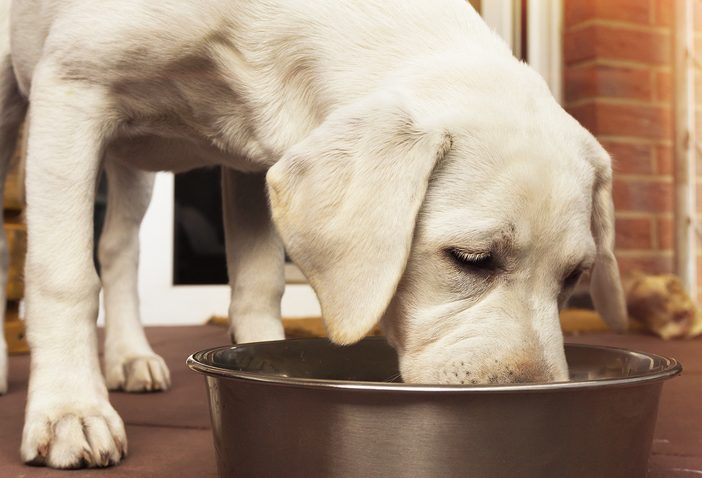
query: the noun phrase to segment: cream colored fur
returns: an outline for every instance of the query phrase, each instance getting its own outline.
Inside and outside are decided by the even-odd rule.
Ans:
[[[126,453],[125,427],[106,396],[108,387],[135,390],[166,389],[169,372],[143,336],[136,293],[139,224],[149,201],[153,171],[222,166],[229,275],[232,288],[231,327],[237,341],[273,340],[284,337],[279,320],[284,246],[315,288],[333,341],[354,343],[379,321],[398,352],[403,378],[409,382],[468,383],[563,380],[568,377],[557,313],[581,271],[593,268],[595,299],[610,326],[622,328],[626,319],[613,247],[609,156],[588,133],[557,104],[539,75],[513,58],[507,47],[463,0],[318,1],[162,0],[15,0],[12,10],[10,47],[3,51],[2,112],[30,105],[27,180],[29,246],[26,269],[27,334],[32,348],[32,367],[21,454],[25,461],[59,468],[113,465]],[[100,254],[104,269],[101,283],[92,264],[92,208],[96,179],[103,165],[109,177],[110,207]],[[100,373],[94,323],[101,285],[105,290],[107,321],[105,377]],[[4,114],[0,126],[5,157],[17,122]]]

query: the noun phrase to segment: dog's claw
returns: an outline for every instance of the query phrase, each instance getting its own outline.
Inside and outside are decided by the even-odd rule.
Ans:
[[[129,392],[143,392],[162,391],[167,390],[170,386],[170,373],[164,361],[160,356],[153,354],[153,355],[133,357],[115,361],[108,365],[106,372],[106,383],[109,390],[123,390]]]
[[[29,412],[27,418],[22,440],[21,454],[24,462],[34,466],[47,466],[60,469],[72,469],[94,467],[108,467],[118,463],[125,457],[126,443],[126,436],[123,423],[112,407],[108,405],[109,409],[105,410],[102,414],[87,407],[62,407],[67,411],[52,418]]]

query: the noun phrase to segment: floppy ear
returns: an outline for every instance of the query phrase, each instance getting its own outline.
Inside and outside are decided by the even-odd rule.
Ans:
[[[611,168],[608,155],[602,149],[601,153],[607,158],[606,164],[596,165],[596,172],[593,190],[592,229],[597,251],[595,263],[591,277],[591,294],[595,308],[610,328],[617,331],[623,331],[627,329],[628,320],[626,303],[616,259],[614,255],[614,211],[611,190]]]
[[[420,127],[399,98],[375,95],[336,112],[306,138],[288,151],[268,172],[267,181],[273,219],[289,254],[307,278],[318,296],[329,336],[335,343],[348,344],[358,341],[378,322],[393,296],[407,262],[418,212],[423,202],[429,179],[437,160],[444,156],[450,147],[450,135],[439,129],[433,131]]]

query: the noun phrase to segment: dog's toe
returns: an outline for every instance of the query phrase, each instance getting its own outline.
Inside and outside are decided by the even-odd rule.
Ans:
[[[119,389],[130,392],[141,392],[162,391],[170,388],[170,373],[164,361],[160,356],[153,354],[153,355],[134,357],[120,361],[108,368],[106,375],[106,380],[108,388],[114,390]]]
[[[21,449],[22,458],[26,464],[63,469],[73,469],[91,467],[106,467],[119,463],[126,454],[126,435],[122,421],[111,407],[103,413],[90,414],[90,408],[76,409],[66,409],[64,413],[52,418],[44,414],[28,414],[24,430]]]

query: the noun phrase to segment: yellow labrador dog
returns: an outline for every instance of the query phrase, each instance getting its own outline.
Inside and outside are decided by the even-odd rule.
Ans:
[[[283,339],[279,305],[283,287],[284,247],[317,292],[330,336],[337,344],[353,344],[379,321],[399,355],[402,375],[407,382],[470,383],[565,380],[568,376],[557,312],[582,272],[593,268],[593,292],[597,307],[611,326],[621,328],[627,321],[613,248],[610,158],[595,139],[555,102],[542,78],[518,60],[464,0],[358,0],[342,2],[294,0],[14,0],[8,22],[8,0],[3,0],[4,37],[0,89],[0,111],[3,163],[7,162],[25,106],[30,105],[26,179],[29,244],[26,268],[26,311],[32,363],[21,455],[26,462],[61,468],[119,463],[128,449],[123,423],[108,401],[107,389],[156,390],[169,387],[168,369],[147,343],[140,324],[136,284],[139,225],[150,198],[153,170],[181,171],[204,165],[222,166],[231,298],[231,332],[238,342]],[[109,174],[109,211],[99,251],[103,276],[97,275],[92,262],[94,189],[101,167]],[[104,379],[98,361],[95,324],[100,286],[105,294],[107,328]]]

